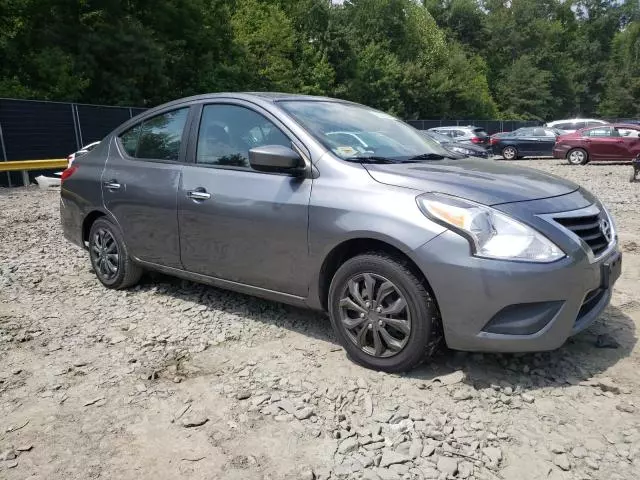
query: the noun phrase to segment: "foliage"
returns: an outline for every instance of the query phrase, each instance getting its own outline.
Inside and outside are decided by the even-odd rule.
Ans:
[[[640,68],[637,61],[640,47],[640,14],[637,3],[614,0],[369,0],[153,0],[0,0],[0,96],[10,97],[148,106],[191,94],[220,91],[271,90],[338,97],[361,102],[407,118],[453,117],[488,118],[500,115],[512,118],[552,119],[571,115],[640,116]]]

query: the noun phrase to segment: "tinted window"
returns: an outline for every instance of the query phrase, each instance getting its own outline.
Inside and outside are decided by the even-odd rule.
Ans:
[[[573,124],[572,125],[572,129],[574,129],[578,130],[586,127],[587,126],[587,122],[583,121],[580,121]]]
[[[555,128],[562,130],[571,130],[576,128],[570,123],[561,123],[554,125],[554,127]]]
[[[291,147],[291,141],[269,120],[257,112],[244,107],[229,105],[208,105],[204,107],[199,132],[197,152],[197,163],[211,165],[220,165],[250,168],[248,153],[251,148],[268,145],[278,145]]]
[[[461,137],[465,136],[465,132],[458,130],[454,130],[453,132],[453,136],[456,137]]]
[[[154,159],[178,161],[183,132],[188,113],[188,108],[184,108],[153,117],[143,122],[136,157],[144,159]]]
[[[474,130],[473,128],[473,133],[477,136],[483,138],[481,137],[486,137],[488,136],[486,132],[483,128],[475,128]]]
[[[120,141],[124,149],[129,156],[135,157],[141,126],[141,124],[138,124],[120,135]]]
[[[603,125],[603,123],[601,122],[592,121],[588,121],[587,123],[586,121],[586,126],[590,126]]]

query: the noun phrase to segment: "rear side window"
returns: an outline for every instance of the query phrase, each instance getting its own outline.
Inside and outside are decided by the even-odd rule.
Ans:
[[[122,146],[126,152],[130,157],[135,157],[136,152],[138,143],[139,135],[141,128],[141,124],[138,124],[120,135],[120,139]]]
[[[533,134],[533,129],[531,128],[520,128],[515,132],[517,137],[521,137],[532,136]]]
[[[473,129],[473,133],[480,138],[487,137],[488,135],[484,129],[482,128],[475,128],[477,129]]]
[[[554,125],[554,127],[555,128],[562,130],[569,130],[574,129],[573,124],[569,123],[561,123]]]
[[[178,161],[182,137],[188,113],[189,108],[183,108],[156,116],[144,121],[142,125],[142,129],[140,133],[136,157],[143,159],[153,159]]]
[[[579,122],[574,123],[572,128],[578,130],[586,127],[587,126],[587,122],[583,121],[579,121]]]
[[[539,137],[543,137],[546,136],[546,132],[545,129],[541,128],[534,128],[533,132],[533,136]]]

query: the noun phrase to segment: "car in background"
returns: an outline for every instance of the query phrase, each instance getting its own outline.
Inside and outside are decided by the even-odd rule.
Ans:
[[[445,149],[455,153],[461,154],[464,156],[483,158],[489,158],[490,154],[490,150],[482,146],[471,144],[452,141],[452,138],[446,135],[443,135],[433,131],[419,131],[423,136],[436,142]]]
[[[574,119],[559,120],[546,123],[543,127],[554,128],[560,130],[564,133],[571,133],[584,128],[588,127],[602,125],[606,125],[610,123],[604,120],[594,119],[584,119],[576,118]]]
[[[561,133],[560,131],[552,128],[536,127],[524,127],[516,130],[505,135],[491,138],[490,143],[494,155],[500,155],[506,160],[512,160],[529,156],[552,156],[556,139]]]
[[[558,137],[553,150],[553,157],[566,160],[573,165],[583,165],[591,161],[632,161],[640,152],[640,125],[626,124],[613,124],[587,128]]]
[[[489,143],[489,136],[483,128],[474,126],[444,126],[442,127],[436,127],[428,129],[428,131],[432,131],[444,135],[449,136],[454,142],[461,143],[469,143],[487,147]]]
[[[95,148],[96,146],[100,144],[100,140],[89,144],[83,147],[79,150],[71,154],[67,157],[69,167],[70,167],[76,158],[89,152]]]

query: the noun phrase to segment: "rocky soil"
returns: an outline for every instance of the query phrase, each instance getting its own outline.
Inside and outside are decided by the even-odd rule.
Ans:
[[[572,179],[598,195],[610,207],[617,220],[624,257],[623,276],[617,284],[611,306],[594,325],[555,352],[520,355],[459,354],[442,348],[430,363],[406,375],[381,374],[355,366],[336,343],[326,316],[159,275],[147,276],[140,287],[115,293],[100,286],[91,271],[86,253],[62,240],[58,217],[58,192],[34,187],[0,190],[0,478],[5,479],[291,479],[618,479],[640,478],[640,347],[636,344],[640,321],[640,183],[629,183],[630,166],[615,165],[570,167],[553,159],[521,162]]]

